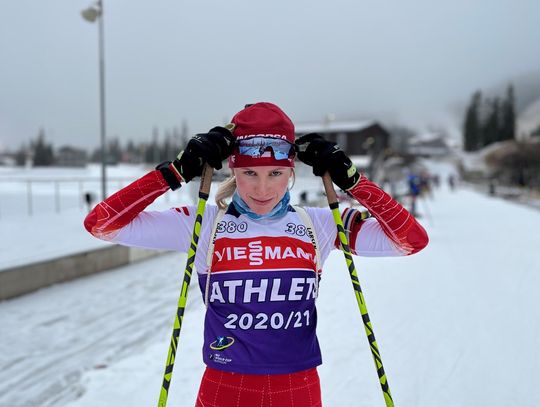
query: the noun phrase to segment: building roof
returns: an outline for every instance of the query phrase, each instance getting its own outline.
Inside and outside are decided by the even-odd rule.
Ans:
[[[440,137],[436,137],[429,139],[422,139],[414,138],[410,140],[410,146],[436,147],[442,147],[447,148],[448,146],[447,140],[443,137],[438,136]]]
[[[85,153],[87,152],[83,149],[75,147],[69,146],[63,146],[58,149],[59,154],[60,153]]]
[[[373,120],[365,120],[363,121],[335,121],[325,122],[307,123],[299,124],[295,125],[295,129],[296,133],[309,133],[313,132],[324,133],[350,132],[359,131],[369,127],[377,124],[377,122]]]

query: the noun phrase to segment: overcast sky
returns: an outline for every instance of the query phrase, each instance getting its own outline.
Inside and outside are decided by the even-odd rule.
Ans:
[[[475,89],[493,86],[519,75],[540,69],[540,1],[536,0],[412,0],[406,1],[322,0],[212,0],[208,1],[156,0],[105,0],[107,135],[138,140],[150,139],[153,127],[158,126],[162,135],[165,128],[179,127],[186,119],[191,133],[201,132],[228,119],[246,103],[257,101],[272,101],[278,104],[298,123],[321,120],[328,114],[335,114],[337,119],[375,117],[387,122],[436,123],[446,117],[458,103],[466,101]],[[58,147],[64,144],[91,147],[99,144],[98,63],[97,24],[88,23],[80,17],[80,11],[92,3],[86,0],[18,0],[3,2],[1,9],[0,38],[0,145],[14,148],[36,136],[39,128],[44,127],[48,139]]]

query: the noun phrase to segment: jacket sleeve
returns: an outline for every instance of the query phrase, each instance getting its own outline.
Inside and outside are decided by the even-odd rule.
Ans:
[[[191,230],[195,216],[195,210],[191,207],[174,208],[163,211],[144,211],[152,202],[171,188],[164,179],[160,171],[154,170],[115,193],[95,206],[84,220],[84,226],[89,233],[100,239],[129,246],[166,250],[187,251],[191,237]]]
[[[406,209],[376,184],[362,176],[358,183],[347,192],[353,197],[363,206],[367,209],[376,220],[372,219],[357,223],[355,228],[354,218],[349,228],[351,237],[351,241],[363,240],[370,235],[375,244],[384,244],[380,241],[381,237],[376,230],[381,229],[384,234],[403,255],[410,255],[418,252],[427,246],[429,240],[426,231]]]

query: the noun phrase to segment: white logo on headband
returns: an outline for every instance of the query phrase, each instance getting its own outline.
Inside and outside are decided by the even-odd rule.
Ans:
[[[287,140],[287,136],[278,134],[251,134],[249,135],[245,135],[237,136],[236,139],[239,140],[250,138],[258,137],[269,138],[276,138],[280,139]]]

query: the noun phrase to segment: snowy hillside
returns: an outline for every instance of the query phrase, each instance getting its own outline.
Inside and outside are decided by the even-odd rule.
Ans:
[[[527,138],[527,135],[536,130],[540,127],[540,96],[535,102],[530,104],[524,112],[518,117],[517,128],[516,133],[519,139],[523,138]]]

